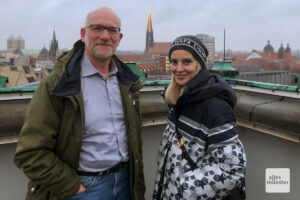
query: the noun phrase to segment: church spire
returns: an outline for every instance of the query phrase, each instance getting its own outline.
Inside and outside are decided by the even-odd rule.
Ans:
[[[154,46],[154,41],[153,32],[152,25],[151,16],[151,12],[149,8],[148,21],[148,23],[146,35],[146,43],[145,52],[147,52],[150,47]]]
[[[53,41],[56,41],[56,37],[55,30],[53,32]]]
[[[49,54],[49,59],[54,61],[55,60],[59,49],[58,44],[58,40],[56,38],[55,29],[53,32],[53,37],[50,43]]]
[[[149,8],[148,21],[148,32],[151,32],[152,27],[151,18],[151,12]]]

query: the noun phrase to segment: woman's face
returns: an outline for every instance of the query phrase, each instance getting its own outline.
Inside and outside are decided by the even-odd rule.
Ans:
[[[172,74],[174,79],[177,84],[181,87],[185,86],[195,75],[196,73],[197,67],[199,64],[195,59],[192,54],[187,51],[183,50],[176,50],[172,52],[170,60]]]

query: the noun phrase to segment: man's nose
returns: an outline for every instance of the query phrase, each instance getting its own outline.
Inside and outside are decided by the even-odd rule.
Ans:
[[[108,40],[110,37],[109,33],[107,29],[104,29],[102,33],[100,34],[100,38],[103,39],[104,39]]]

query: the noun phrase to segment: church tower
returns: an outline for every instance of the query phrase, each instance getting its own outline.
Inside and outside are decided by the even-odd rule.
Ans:
[[[281,42],[281,45],[278,51],[278,59],[284,59],[284,48]]]
[[[17,42],[16,38],[12,35],[7,39],[7,52],[11,52],[11,53],[15,51],[17,48]]]
[[[56,40],[55,29],[53,32],[53,39],[51,41],[49,51],[49,59],[53,61],[55,60],[59,49],[58,48],[58,40]]]
[[[288,42],[286,49],[285,48],[285,53],[291,53],[291,49]]]
[[[154,41],[153,32],[151,18],[151,12],[149,8],[148,23],[146,35],[146,43],[145,52],[147,52],[149,48],[154,46]]]

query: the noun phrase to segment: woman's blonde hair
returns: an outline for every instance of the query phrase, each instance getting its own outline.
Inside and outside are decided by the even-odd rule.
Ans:
[[[180,87],[176,82],[174,79],[174,75],[172,73],[172,78],[170,84],[166,90],[165,95],[165,99],[168,104],[170,104],[175,105],[178,99],[182,94],[183,90],[184,87]],[[197,66],[195,71],[193,75],[194,77],[202,68],[200,63],[197,63]]]

